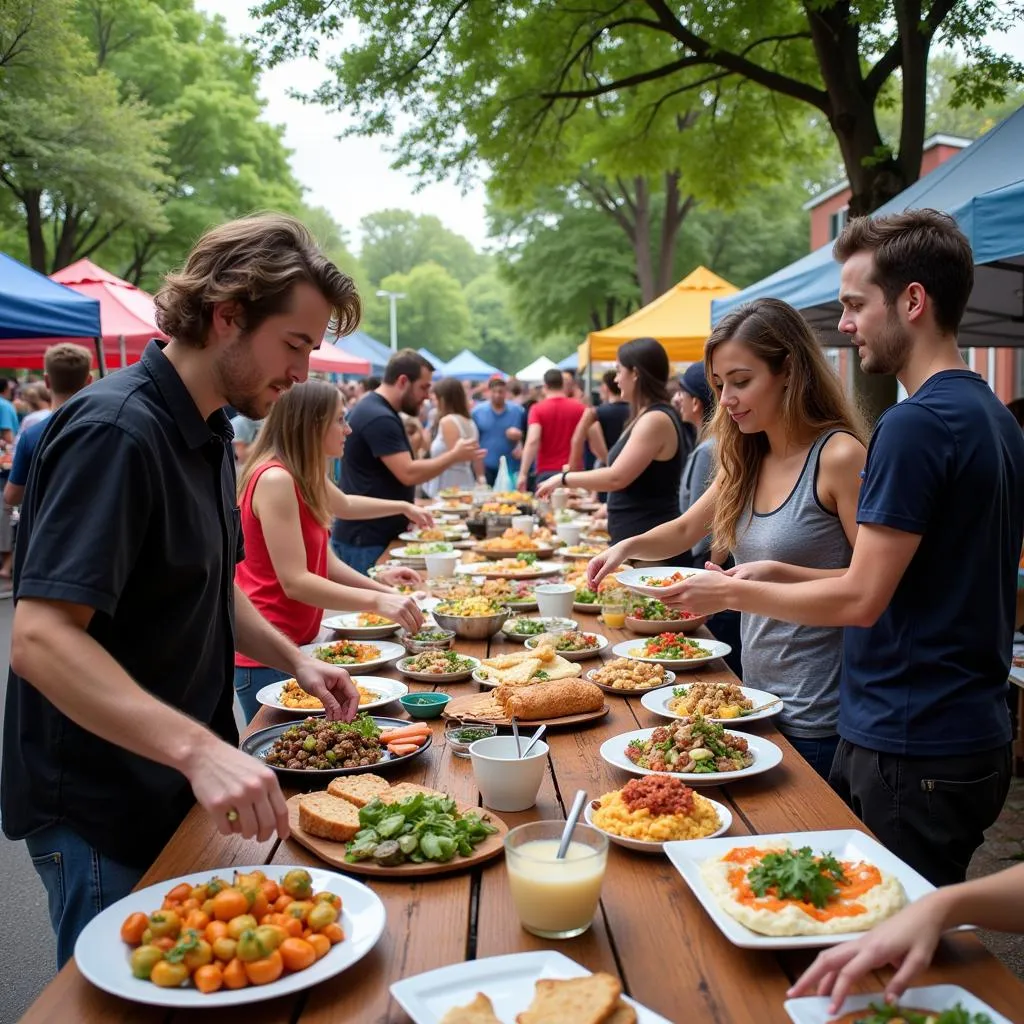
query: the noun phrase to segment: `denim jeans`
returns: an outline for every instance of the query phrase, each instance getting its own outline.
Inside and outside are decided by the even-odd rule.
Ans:
[[[374,566],[386,549],[387,545],[372,545],[366,546],[345,544],[332,538],[331,543],[332,549],[339,559],[351,568],[365,575],[368,569]]]
[[[93,848],[74,831],[63,825],[53,825],[29,836],[26,843],[32,862],[47,891],[49,917],[57,940],[57,969],[61,969],[73,954],[76,940],[88,922],[104,909],[125,896],[135,887],[144,873],[144,869],[127,866],[111,859]]]
[[[804,759],[809,762],[819,775],[828,780],[839,741],[839,735],[816,738],[804,738],[787,735],[783,730],[783,735]]]
[[[252,721],[261,705],[256,698],[257,692],[264,686],[290,678],[288,674],[274,668],[261,666],[257,667],[242,667],[236,666],[234,672],[234,688],[247,723]]]

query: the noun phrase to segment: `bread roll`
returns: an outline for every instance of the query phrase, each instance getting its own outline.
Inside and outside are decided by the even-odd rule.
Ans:
[[[507,716],[528,721],[540,719],[554,718],[586,713],[599,710],[604,706],[604,694],[597,685],[578,679],[567,679],[561,681],[541,683],[527,687],[513,689],[506,696],[499,687],[498,695]]]

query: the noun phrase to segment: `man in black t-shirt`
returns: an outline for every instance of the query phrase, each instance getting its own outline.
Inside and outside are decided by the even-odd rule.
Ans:
[[[351,280],[324,257],[303,225],[288,216],[269,215],[223,224],[200,239],[181,273],[170,275],[157,297],[158,323],[172,340],[163,348],[151,341],[138,364],[102,379],[73,397],[50,417],[28,475],[15,566],[15,612],[4,724],[0,794],[4,832],[24,841],[46,887],[60,965],[71,956],[78,933],[95,913],[128,894],[197,800],[222,832],[265,840],[288,833],[288,812],[274,771],[238,749],[232,710],[234,650],[287,672],[323,701],[330,719],[353,718],[359,698],[345,670],[310,659],[263,620],[234,582],[234,568],[243,551],[226,402],[251,418],[263,418],[278,395],[307,376],[309,358],[333,318],[345,332],[358,322],[360,304]]]
[[[347,415],[352,434],[347,442],[340,483],[342,492],[377,498],[410,502],[414,500],[416,486],[435,478],[455,463],[471,461],[482,454],[476,440],[461,438],[451,450],[435,458],[415,460],[400,412],[416,417],[431,389],[433,366],[414,350],[404,349],[392,356],[385,371],[383,382],[375,392],[366,395]],[[332,548],[341,560],[357,571],[366,573],[405,527],[406,519],[403,515],[370,520],[336,520],[332,532]]]

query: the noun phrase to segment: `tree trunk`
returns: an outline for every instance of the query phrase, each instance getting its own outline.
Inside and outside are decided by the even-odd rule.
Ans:
[[[646,178],[639,176],[634,179],[635,191],[634,205],[635,209],[633,245],[636,263],[638,283],[640,287],[642,304],[646,305],[657,296],[651,244],[650,196]]]
[[[73,205],[65,204],[64,209],[64,218],[61,227],[60,235],[55,248],[51,273],[66,267],[74,260],[76,251],[77,237],[81,214]]]
[[[23,192],[20,197],[26,212],[26,227],[30,264],[33,269],[43,274],[47,274],[47,248],[43,232],[44,224],[41,209],[41,190],[29,189]]]
[[[682,225],[688,215],[695,205],[695,198],[691,195],[682,200],[678,187],[680,175],[679,170],[665,173],[665,207],[659,248],[656,295],[665,294],[674,283],[674,259],[676,242]]]

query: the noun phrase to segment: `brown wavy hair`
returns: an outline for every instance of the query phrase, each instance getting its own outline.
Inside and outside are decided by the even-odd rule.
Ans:
[[[294,285],[303,281],[317,288],[334,309],[328,330],[340,336],[355,330],[361,315],[361,304],[354,282],[322,253],[308,229],[294,217],[274,212],[249,216],[219,225],[202,236],[190,253],[182,270],[168,275],[155,297],[157,325],[168,337],[197,348],[204,348],[215,302],[236,301],[242,310],[242,328],[248,333],[256,330],[266,319],[290,310]]]
[[[238,480],[237,491],[240,500],[255,471],[266,462],[274,460],[280,462],[292,477],[304,503],[321,525],[328,526],[332,518],[329,506],[324,441],[328,428],[338,415],[341,397],[335,385],[319,380],[311,380],[293,386],[274,403],[250,449]]]
[[[617,360],[623,366],[638,373],[630,411],[630,423],[634,422],[641,410],[658,403],[670,404],[668,381],[670,374],[670,364],[666,349],[654,338],[643,337],[631,340],[620,346],[617,352]]]
[[[789,371],[789,383],[783,394],[782,415],[788,439],[816,438],[831,429],[842,429],[864,442],[868,433],[863,418],[844,393],[838,377],[828,363],[810,325],[796,309],[779,299],[759,298],[742,305],[722,318],[706,342],[703,362],[709,383],[713,380],[712,356],[716,348],[728,341],[740,341],[776,375]],[[762,461],[770,449],[765,433],[744,434],[718,400],[718,388],[714,388],[715,412],[711,425],[719,468],[719,491],[711,528],[716,549],[732,549],[736,543],[740,519],[751,510]]]
[[[470,419],[470,412],[465,390],[461,382],[455,378],[443,378],[434,385],[434,393],[438,403],[439,419],[445,415],[454,414]]]

